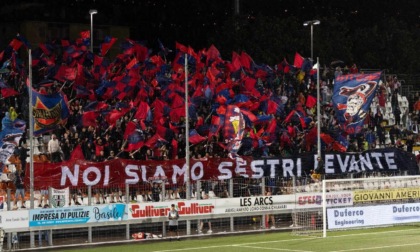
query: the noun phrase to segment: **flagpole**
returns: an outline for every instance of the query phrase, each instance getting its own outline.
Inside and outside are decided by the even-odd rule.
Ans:
[[[32,62],[31,49],[29,49],[29,86],[28,90],[29,98],[29,129],[30,157],[30,209],[34,209],[34,173],[33,152],[34,154],[33,137],[34,133],[33,132],[33,109],[32,104],[33,100],[32,93]]]
[[[185,180],[186,182],[186,199],[190,200],[191,198],[190,177],[190,155],[189,148],[190,150],[189,143],[189,118],[188,97],[188,58],[186,53],[185,56],[185,63],[184,67],[185,71],[185,111],[186,115],[185,119],[186,127],[185,125],[186,151],[186,158],[185,156],[186,162]]]
[[[186,53],[185,55],[185,66],[184,64],[185,72],[185,111],[186,115],[185,119],[186,127],[185,125],[186,153],[186,158],[185,156],[186,164],[186,170],[184,174],[184,177],[186,181],[186,199],[189,200],[191,199],[191,195],[190,170],[190,156],[189,135],[189,118],[188,97],[188,58]],[[187,235],[191,235],[191,220],[187,220],[186,231]]]
[[[318,120],[317,125],[317,153],[318,157],[321,157],[321,136],[320,138],[321,130],[321,124],[320,105],[320,74],[319,67],[320,69],[319,57],[317,57],[317,98],[317,122]]]
[[[29,101],[29,140],[30,146],[29,150],[30,154],[30,163],[29,161],[30,169],[30,209],[34,209],[34,168],[33,155],[34,151],[33,136],[34,135],[33,130],[33,125],[34,121],[33,114],[33,108],[32,103],[33,99],[32,92],[32,62],[31,49],[28,50],[29,56],[28,70],[29,76],[29,85],[28,89]],[[33,248],[35,247],[35,243],[34,232],[30,232],[30,247]],[[21,169],[27,169],[25,168],[27,167],[23,168]]]

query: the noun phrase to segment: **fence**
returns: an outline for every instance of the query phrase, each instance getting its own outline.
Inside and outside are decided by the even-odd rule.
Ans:
[[[69,188],[65,190],[57,190],[50,188],[47,192],[35,189],[34,202],[30,202],[26,194],[26,209],[22,207],[22,200],[15,200],[11,187],[6,189],[7,194],[0,196],[4,199],[4,210],[0,213],[5,231],[5,245],[9,250],[31,248],[46,246],[73,246],[87,243],[116,242],[124,242],[140,239],[164,239],[168,237],[166,230],[167,212],[171,204],[176,204],[181,214],[179,225],[181,236],[195,237],[203,234],[224,234],[232,232],[245,232],[263,230],[289,229],[292,223],[291,214],[297,205],[318,204],[317,200],[311,200],[319,197],[313,189],[315,185],[309,176],[288,179],[265,177],[258,179],[253,179],[238,177],[227,180],[199,180],[191,184],[191,195],[187,198],[185,185],[174,184],[164,180],[125,186],[125,188],[88,187]],[[83,212],[90,212],[90,217],[82,216]],[[352,173],[341,177],[356,177]],[[41,197],[47,197],[48,199],[41,202]],[[378,173],[375,175],[398,175]],[[45,209],[46,205],[52,208]]]

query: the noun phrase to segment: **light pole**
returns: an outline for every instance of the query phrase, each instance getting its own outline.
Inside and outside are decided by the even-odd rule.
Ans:
[[[320,70],[319,72],[320,68],[319,57],[317,57],[317,64],[316,62],[317,68],[317,86],[316,84],[317,90],[317,132],[317,156],[320,157],[321,157],[321,136],[320,138],[321,130],[321,124],[320,105]]]
[[[90,50],[93,54],[93,15],[97,14],[99,12],[95,9],[93,9],[89,10],[89,11],[91,23],[90,32]]]
[[[318,56],[316,66],[317,64],[317,122],[317,136],[318,134],[317,141],[317,152],[319,158],[321,156],[321,152],[320,129],[321,120],[320,111],[320,95],[319,76],[319,58]],[[311,59],[313,62],[313,26],[315,25],[319,25],[321,21],[317,20],[311,20],[309,21],[305,21],[302,25],[306,26],[310,25],[311,29]]]
[[[311,29],[311,60],[313,60],[313,26],[315,25],[319,25],[320,23],[320,21],[318,20],[309,20],[311,21],[306,21],[302,24],[305,26],[306,26],[310,25]]]

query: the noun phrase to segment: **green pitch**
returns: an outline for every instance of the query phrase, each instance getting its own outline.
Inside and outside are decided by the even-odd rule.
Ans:
[[[414,226],[400,226],[396,227],[356,230],[350,231],[329,232],[327,238],[291,235],[291,232],[271,232],[241,235],[206,235],[187,238],[183,238],[179,241],[160,240],[148,241],[138,241],[128,244],[112,246],[108,245],[103,245],[87,248],[67,249],[64,251],[85,252],[109,252],[120,251],[165,252],[174,251],[185,252],[189,251],[212,252],[227,252],[236,251],[240,252],[271,251],[296,252],[340,252],[369,251],[394,252],[392,251],[416,252],[420,250],[420,227]]]

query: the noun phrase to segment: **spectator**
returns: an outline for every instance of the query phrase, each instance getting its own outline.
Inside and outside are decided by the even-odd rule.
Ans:
[[[334,75],[336,79],[337,77],[343,75],[343,73],[341,67],[337,66],[335,70],[335,71]]]
[[[317,157],[317,166],[315,170],[316,173],[320,174],[324,174],[325,172],[324,162],[321,157]]]
[[[398,80],[397,76],[394,76],[392,81],[393,83],[393,91],[397,93],[398,93],[399,90],[401,86],[401,82]]]
[[[366,136],[365,138],[368,144],[368,149],[372,149],[372,147],[376,142],[376,138],[375,134],[372,130],[372,128],[368,128],[367,131]]]
[[[106,160],[113,160],[119,158],[115,156],[115,153],[112,149],[109,154],[109,155]]]
[[[226,184],[224,180],[218,180],[214,188],[214,191],[217,197],[222,198],[227,198],[229,194],[227,190],[227,188]]]
[[[9,110],[9,114],[11,121],[15,121],[17,119],[18,115],[14,107],[10,107]]]
[[[395,125],[400,125],[401,123],[401,111],[398,105],[397,105],[393,111],[393,112],[395,119]]]
[[[394,112],[399,105],[398,98],[398,91],[394,91],[392,94],[391,101],[392,112],[393,110]]]
[[[172,203],[171,208],[168,214],[169,224],[169,238],[171,242],[172,237],[176,234],[178,242],[180,240],[179,236],[178,225],[179,214],[177,210],[175,208],[175,204],[173,204]]]
[[[40,195],[39,203],[38,207],[42,207],[43,202],[44,202],[44,206],[47,205],[48,205],[48,200],[49,190],[47,189],[41,189],[40,191],[41,197]]]
[[[26,208],[25,199],[25,195],[24,178],[24,174],[23,170],[21,170],[17,169],[14,176],[14,183],[16,190],[15,192],[14,209],[16,209],[18,208],[17,204],[20,196],[21,202],[21,208]]]
[[[160,201],[160,197],[161,191],[160,184],[156,182],[153,182],[152,193],[152,198],[154,202],[158,202]]]
[[[357,64],[353,64],[350,69],[350,71],[349,69],[350,74],[357,74],[359,71],[356,65]]]
[[[186,190],[184,186],[180,187],[178,190],[179,198],[182,199],[186,199]]]
[[[48,246],[49,244],[49,242],[50,230],[39,230],[38,237],[39,246],[42,247],[43,245],[42,246],[43,237],[43,235],[46,242]],[[42,208],[49,208],[49,205],[47,204]]]
[[[210,219],[201,219],[200,222],[199,226],[198,231],[199,234],[203,234],[204,223],[208,225],[208,229],[207,234],[211,234],[212,232],[212,224]]]
[[[420,110],[420,96],[418,95],[416,96],[418,97],[413,104],[413,110],[417,112],[418,111]]]
[[[65,141],[61,143],[62,158],[66,161],[70,159],[71,151],[73,149],[71,145],[70,146],[70,141],[69,139],[65,139]]]
[[[266,225],[265,223],[266,228],[274,229],[276,228],[275,223],[275,219],[274,214],[267,214],[266,217]],[[269,192],[266,192],[266,196],[268,197],[272,196],[272,195],[271,191],[267,191]]]
[[[84,156],[86,160],[92,160],[94,156],[94,146],[92,142],[86,139],[82,144],[82,151]]]
[[[375,127],[378,127],[383,121],[383,115],[380,109],[377,109],[377,111],[375,115],[374,122]]]
[[[382,84],[379,89],[377,97],[378,97],[378,102],[379,108],[378,106],[377,111],[379,111],[383,113],[386,113],[386,98],[387,100],[386,89],[384,88],[380,88],[384,86]]]
[[[395,140],[400,137],[401,132],[400,131],[397,125],[395,125],[390,129],[389,134],[392,147],[393,146],[395,146]]]
[[[386,147],[385,144],[386,144],[385,141],[386,140],[385,135],[385,130],[383,126],[381,125],[383,124],[379,124],[376,129],[376,130],[378,137],[379,143],[379,147],[385,148]]]
[[[61,160],[61,149],[60,144],[55,134],[53,134],[52,133],[51,138],[48,143],[48,152],[50,156],[50,161],[53,163],[60,162]]]
[[[367,125],[367,129],[368,128],[374,129],[375,127],[375,116],[373,112],[369,108],[369,110],[364,121],[365,125]]]
[[[25,172],[26,170],[26,166],[27,162],[28,154],[29,149],[27,148],[26,137],[26,133],[25,131],[22,135],[21,139],[19,141],[19,146],[14,150],[18,150],[18,154],[20,162],[20,169],[23,169]]]
[[[102,162],[106,160],[105,153],[104,155],[104,150],[100,150],[99,154],[100,155],[96,156],[96,161],[98,162]]]
[[[403,143],[401,138],[398,138],[395,144],[396,147],[402,149],[403,149],[405,145],[403,144],[405,143]]]
[[[405,150],[409,153],[413,153],[413,148],[414,144],[413,135],[409,134],[411,135],[408,135],[406,142],[407,150]]]

